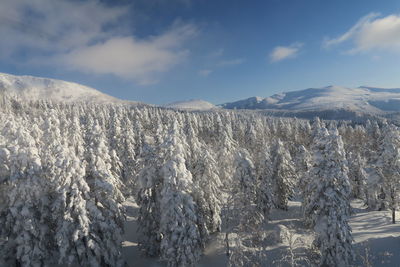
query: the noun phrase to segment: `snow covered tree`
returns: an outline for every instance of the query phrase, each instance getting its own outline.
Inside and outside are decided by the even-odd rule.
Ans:
[[[55,237],[59,253],[59,264],[65,264],[69,266],[76,265],[89,265],[93,266],[99,263],[91,257],[95,257],[91,252],[91,244],[96,241],[92,239],[90,231],[91,225],[90,217],[86,206],[92,201],[89,195],[90,189],[84,179],[85,173],[85,169],[80,160],[76,157],[72,151],[65,150],[64,155],[59,155],[55,164],[59,169],[58,174],[63,178],[56,186],[57,197],[52,204],[53,217],[55,226]]]
[[[130,119],[126,115],[123,119],[123,122],[121,131],[121,143],[119,149],[119,156],[118,156],[121,161],[122,166],[121,171],[121,179],[124,184],[124,190],[123,192],[125,196],[131,195],[134,190],[137,186],[136,185],[137,181],[136,181],[138,169],[138,164],[139,154],[137,150],[137,146],[141,146],[139,136],[136,136],[133,129],[133,125]]]
[[[321,266],[348,266],[354,255],[352,247],[352,240],[351,229],[348,223],[350,215],[350,202],[349,197],[351,190],[348,175],[348,170],[342,140],[338,133],[337,128],[328,133],[325,127],[321,127],[313,146],[314,158],[314,164],[310,172],[311,180],[309,185],[312,189],[308,191],[311,194],[306,204],[304,217],[308,219],[309,224],[314,227],[317,236],[313,244],[319,248],[321,254],[320,263]]]
[[[150,256],[160,256],[160,245],[162,236],[160,230],[160,225],[161,215],[160,204],[161,192],[163,180],[161,170],[163,163],[158,147],[154,144],[154,140],[149,137],[144,139],[141,153],[141,159],[139,162],[141,169],[138,174],[137,180],[138,192],[136,200],[139,206],[138,222],[139,236],[140,234],[139,245],[142,251],[143,251]]]
[[[233,166],[234,161],[235,153],[237,149],[238,145],[236,141],[232,137],[228,131],[223,131],[219,141],[217,145],[214,149],[216,149],[216,153],[219,165],[219,174],[221,182],[226,186],[231,182],[232,177],[234,169],[234,164]]]
[[[10,152],[7,156],[10,165],[8,167],[10,176],[6,178],[6,186],[2,191],[7,193],[2,204],[5,208],[0,208],[1,213],[0,220],[0,238],[5,238],[5,240],[0,240],[0,263],[7,265],[4,261],[14,261],[13,265],[32,266],[41,266],[48,263],[51,258],[53,241],[49,238],[50,224],[42,218],[47,215],[43,213],[48,205],[47,196],[47,184],[41,175],[42,168],[39,153],[34,141],[28,130],[21,121],[10,121],[4,126],[2,134],[6,135],[8,140],[7,149]]]
[[[123,223],[125,216],[123,205],[124,197],[121,192],[122,182],[112,172],[111,160],[105,135],[96,119],[91,126],[91,130],[87,134],[87,143],[89,148],[86,153],[87,162],[86,175],[86,180],[90,190],[90,197],[93,201],[88,203],[87,208],[89,213],[92,241],[88,246],[94,255],[92,261],[99,265],[103,264],[118,265],[122,264],[120,256],[120,246]]]
[[[293,196],[295,183],[296,183],[296,174],[293,165],[291,157],[289,153],[284,146],[282,142],[278,139],[276,143],[272,153],[273,157],[272,164],[272,176],[271,180],[273,185],[274,202],[276,207],[281,209],[288,210],[288,202],[289,198]]]
[[[395,212],[398,207],[400,198],[400,133],[396,126],[392,125],[386,125],[383,132],[383,137],[381,141],[380,147],[381,151],[377,165],[379,173],[383,181],[383,189],[385,197],[385,201],[388,207],[392,213],[392,222],[395,223]]]
[[[258,169],[257,180],[257,195],[256,204],[258,208],[263,214],[267,218],[272,207],[273,202],[272,187],[272,170],[271,157],[269,151],[265,149],[262,159],[259,164],[260,166],[256,167],[256,172]]]
[[[183,151],[182,139],[178,135],[175,124],[164,145],[166,150],[166,161],[162,168],[163,180],[160,201],[161,218],[160,223],[160,230],[162,237],[160,246],[161,258],[167,261],[169,266],[194,266],[199,259],[202,251],[202,242],[199,230],[197,224],[197,208],[191,195],[193,187],[192,174],[186,169],[184,157],[186,151]]]
[[[309,181],[309,175],[308,173],[311,168],[312,164],[312,158],[310,153],[302,144],[298,149],[296,158],[295,159],[295,163],[298,177],[299,177],[297,185],[297,191],[301,196],[303,200],[307,198],[307,189]]]
[[[207,148],[203,148],[201,153],[194,167],[193,173],[194,187],[193,196],[198,208],[198,224],[200,228],[200,232],[204,241],[208,239],[209,234],[219,231],[221,228],[221,215],[220,217],[222,203],[221,194],[222,184],[219,178],[217,164],[213,157]]]
[[[362,199],[366,199],[365,198],[367,179],[367,175],[365,171],[365,161],[361,156],[359,153],[355,152],[356,153],[350,152],[346,154],[348,159],[347,159],[349,167],[349,171],[348,175],[352,186],[352,196],[356,198]]]
[[[53,115],[49,115],[43,126],[44,136],[43,140],[45,149],[43,149],[42,156],[42,174],[50,185],[51,200],[50,209],[52,214],[51,219],[53,227],[55,243],[58,251],[58,263],[70,266],[80,265],[81,266],[95,266],[100,263],[92,251],[93,245],[98,241],[91,235],[91,221],[87,206],[94,205],[89,193],[90,189],[85,180],[85,163],[82,159],[84,151],[83,144],[83,139],[80,132],[76,132],[72,135],[71,129],[80,129],[79,123],[75,116],[69,124],[67,121],[60,122],[57,117]],[[62,129],[65,126],[68,130]],[[66,133],[63,137],[62,133]]]
[[[264,221],[264,215],[257,207],[256,203],[258,195],[257,190],[258,184],[254,166],[247,151],[243,150],[237,153],[235,160],[236,167],[232,181],[230,192],[226,208],[225,220],[226,236],[225,234],[226,253],[229,258],[230,265],[237,266],[249,265],[255,258],[247,254],[251,251],[246,250],[242,242],[246,241],[248,246],[252,246],[257,247],[260,242],[262,237],[261,232]],[[234,240],[234,245],[231,249],[229,233],[236,233]]]

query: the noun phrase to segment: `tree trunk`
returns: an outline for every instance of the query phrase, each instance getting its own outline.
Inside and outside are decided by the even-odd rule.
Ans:
[[[227,231],[225,235],[226,250],[226,254],[229,259],[230,253],[229,238],[229,232]]]
[[[392,211],[392,223],[395,224],[396,223],[395,218],[395,208],[393,208]]]

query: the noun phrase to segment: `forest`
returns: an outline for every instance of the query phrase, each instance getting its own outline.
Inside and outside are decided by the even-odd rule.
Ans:
[[[384,120],[355,123],[348,121],[329,121],[271,117],[256,111],[221,110],[194,112],[139,105],[75,103],[66,104],[48,101],[24,101],[14,97],[1,95],[0,103],[0,266],[126,266],[121,254],[121,238],[126,217],[125,200],[131,198],[138,206],[139,247],[144,256],[157,258],[169,266],[197,266],[212,235],[219,232],[224,234],[224,250],[230,266],[261,266],[269,256],[266,248],[269,236],[263,231],[269,223],[271,210],[286,212],[290,201],[300,200],[304,226],[313,233],[313,240],[300,257],[295,253],[286,255],[286,266],[351,266],[356,256],[352,245],[353,239],[349,219],[352,213],[351,201],[358,198],[369,211],[384,210],[391,212],[394,224],[400,195],[400,134],[398,126]]]

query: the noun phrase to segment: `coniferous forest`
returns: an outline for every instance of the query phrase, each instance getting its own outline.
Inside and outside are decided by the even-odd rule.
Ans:
[[[223,245],[229,266],[265,266],[265,259],[269,257],[268,242],[271,237],[263,232],[270,222],[271,211],[287,212],[293,200],[301,203],[302,221],[312,234],[312,241],[301,256],[289,247],[282,266],[350,266],[356,258],[349,219],[353,212],[351,201],[358,198],[369,211],[384,210],[390,212],[394,224],[400,191],[400,136],[398,127],[385,121],[368,121],[359,124],[343,121],[328,121],[270,117],[257,112],[220,110],[199,112],[180,111],[148,106],[139,106],[78,103],[65,104],[46,101],[27,102],[14,97],[2,96],[0,100],[0,208],[0,266],[123,266],[127,264],[121,254],[121,243],[126,217],[125,201],[132,200],[138,207],[138,245],[144,256],[156,258],[170,266],[195,266],[200,261],[210,239],[218,233],[223,236]]]

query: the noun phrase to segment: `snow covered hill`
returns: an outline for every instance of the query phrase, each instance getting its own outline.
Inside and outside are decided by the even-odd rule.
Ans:
[[[363,112],[373,114],[383,114],[389,112],[400,112],[400,89],[392,89],[376,88],[363,86],[356,88],[350,88],[338,86],[329,86],[321,88],[311,88],[303,90],[287,92],[274,95],[266,98],[254,97],[234,102],[222,104],[221,107],[228,109],[272,109],[277,110],[300,111],[343,110],[349,110],[357,112]]]
[[[65,102],[87,102],[108,103],[123,102],[123,101],[100,92],[99,91],[89,87],[75,83],[52,79],[29,76],[18,76],[2,73],[0,73],[0,90],[9,94],[16,95],[23,99],[29,100],[48,99]]]
[[[182,101],[170,103],[171,104],[164,105],[164,107],[176,109],[191,110],[208,110],[217,109],[218,107],[209,102],[202,100],[196,99],[194,100]]]

